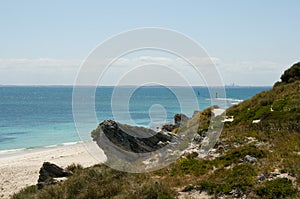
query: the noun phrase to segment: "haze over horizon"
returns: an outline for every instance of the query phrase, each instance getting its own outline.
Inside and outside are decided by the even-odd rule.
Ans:
[[[0,2],[1,41],[0,50],[0,85],[73,85],[80,65],[89,54],[98,44],[119,33],[133,29],[145,27],[157,27],[175,30],[188,36],[204,47],[219,71],[226,85],[255,86],[271,86],[279,79],[284,70],[299,61],[300,43],[300,29],[298,19],[299,1],[273,1],[269,0],[263,1],[256,0],[252,1],[204,1],[174,2],[169,0],[161,2],[156,0],[151,2],[131,1],[131,3],[114,1],[104,2],[92,1],[86,2],[60,1],[42,2],[33,0],[23,1],[12,1]],[[151,55],[147,57],[141,56],[136,59],[124,58],[119,63],[125,70],[127,65],[134,65],[145,59],[162,60],[161,55]],[[164,59],[165,64],[174,64],[174,59]],[[194,79],[194,85],[199,80]],[[106,85],[110,84],[108,79]]]

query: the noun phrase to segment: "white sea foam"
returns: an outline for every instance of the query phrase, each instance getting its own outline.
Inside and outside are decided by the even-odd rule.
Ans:
[[[206,100],[207,100],[211,101],[209,100],[216,101],[230,101],[236,102],[240,102],[244,101],[240,99],[228,98],[206,98]]]
[[[0,154],[8,153],[22,151],[28,150],[25,148],[20,148],[18,149],[12,149],[4,150],[0,150]]]
[[[33,150],[37,149],[54,148],[58,147],[67,146],[83,143],[85,142],[83,141],[78,141],[76,142],[69,142],[53,145],[44,146],[36,147],[24,148],[10,149],[4,150],[0,150],[0,154],[7,154],[12,153],[21,152],[25,151],[24,152]]]

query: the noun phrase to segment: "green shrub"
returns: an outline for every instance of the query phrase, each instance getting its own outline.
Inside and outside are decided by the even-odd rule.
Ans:
[[[227,194],[234,189],[239,190],[245,192],[255,184],[255,180],[257,173],[256,169],[251,165],[242,164],[234,166],[232,169],[228,169],[230,170],[224,168],[218,169],[211,175],[209,179],[200,181],[197,183],[200,187],[201,189],[206,191],[210,194],[218,194],[222,193]]]
[[[286,178],[278,178],[270,181],[266,181],[263,185],[256,188],[256,192],[258,196],[265,198],[282,198],[289,197],[293,196],[296,192],[296,191],[293,187],[291,180],[290,180]]]
[[[103,165],[97,165],[92,167],[79,170],[74,175],[69,177],[67,180],[60,184],[52,185],[47,186],[40,190],[37,190],[35,186],[28,187],[22,190],[13,196],[14,199],[41,198],[46,198],[44,199],[53,198],[61,199],[68,198],[76,198],[80,199],[89,198],[134,198],[138,199],[147,198],[160,198],[164,199],[168,198],[172,198],[174,194],[172,190],[168,187],[166,183],[161,182],[157,182],[145,174],[130,174],[114,170]]]
[[[234,163],[238,163],[240,159],[245,159],[243,158],[247,155],[249,155],[258,159],[261,158],[266,157],[266,153],[263,150],[259,149],[252,145],[248,145],[246,146],[245,146],[234,149],[231,150],[224,155],[215,159],[215,164],[218,165],[228,166]]]
[[[211,180],[204,180],[200,181],[197,183],[200,188],[202,191],[206,191],[207,193],[211,195],[212,194],[214,194],[215,190],[218,185],[214,182]]]
[[[71,165],[67,166],[67,168],[65,168],[73,172],[76,172],[83,169],[83,166],[79,164],[72,163]]]
[[[291,67],[292,68],[287,69],[281,77],[282,82],[286,83],[290,83],[294,82],[298,80],[300,80],[300,62],[299,62],[295,64]]]
[[[203,175],[204,174],[208,173],[209,170],[212,170],[213,166],[211,162],[207,160],[204,160],[196,158],[192,158],[186,159],[182,158],[178,160],[172,168],[170,174],[171,175],[182,175],[191,174],[195,176]]]
[[[34,185],[27,187],[20,190],[18,194],[15,194],[11,197],[14,199],[19,199],[32,198],[33,195],[38,191],[36,186]]]
[[[192,185],[188,185],[181,191],[186,192],[188,192],[193,190],[194,188],[194,186]]]

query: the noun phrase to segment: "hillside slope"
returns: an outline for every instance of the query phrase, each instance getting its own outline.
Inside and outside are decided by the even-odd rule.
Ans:
[[[300,131],[299,125],[300,117],[300,79],[299,75],[300,67],[300,63],[297,63],[289,69],[281,76],[282,81],[275,84],[271,90],[262,92],[247,100],[239,104],[232,107],[227,110],[227,115],[234,116],[234,121],[226,126],[231,127],[237,128],[237,125],[242,126],[246,126],[256,128],[261,128],[261,130],[278,131],[284,131],[289,132],[293,131],[298,132]],[[297,71],[293,73],[287,71]],[[257,123],[253,126],[253,121]]]

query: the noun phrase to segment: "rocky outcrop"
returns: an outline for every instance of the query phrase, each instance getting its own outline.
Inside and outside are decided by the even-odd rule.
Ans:
[[[177,114],[174,116],[174,120],[175,126],[176,124],[179,128],[179,126],[184,124],[188,121],[189,117],[188,117],[184,114]]]
[[[176,114],[174,117],[174,124],[171,124],[171,123],[163,125],[162,128],[163,131],[171,132],[175,129],[186,123],[189,119],[185,114]]]
[[[162,131],[170,132],[174,131],[177,127],[176,125],[169,123],[168,124],[164,124],[162,127]]]
[[[39,176],[37,185],[38,189],[40,189],[44,187],[46,185],[55,184],[59,181],[58,180],[54,178],[66,177],[69,176],[73,174],[72,171],[65,169],[62,168],[54,164],[48,162],[44,162],[39,172]]]
[[[114,161],[122,159],[131,162],[136,160],[139,158],[149,155],[149,153],[156,151],[162,148],[168,144],[172,142],[176,142],[177,137],[175,134],[167,132],[157,132],[151,129],[136,126],[132,126],[118,123],[112,120],[106,120],[99,124],[99,126],[92,133],[93,140],[96,141],[97,145],[103,150],[106,155],[108,159],[107,161]]]
[[[112,143],[118,146],[127,151],[138,153],[151,152],[157,150],[162,147],[164,143],[171,142],[173,138],[173,135],[169,133],[157,132],[153,131],[153,130],[142,127],[132,126],[119,124],[112,120],[104,120],[99,126],[102,131]],[[137,136],[132,136],[133,133]]]

